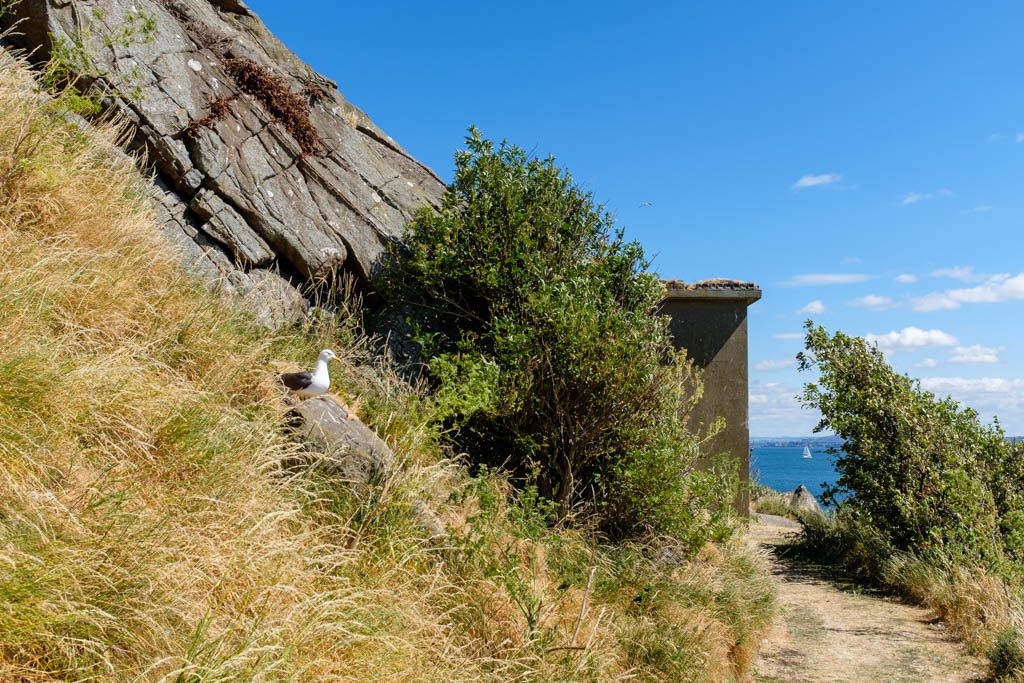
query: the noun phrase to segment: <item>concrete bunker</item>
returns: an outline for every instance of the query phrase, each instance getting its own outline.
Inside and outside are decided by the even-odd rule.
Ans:
[[[704,395],[690,416],[694,427],[711,425],[719,416],[726,420],[725,429],[703,445],[703,455],[708,462],[718,454],[727,453],[738,460],[740,478],[743,489],[735,502],[736,510],[744,515],[749,514],[749,494],[745,489],[749,479],[748,368],[747,307],[761,298],[762,291],[754,284],[732,280],[717,279],[688,284],[677,281],[666,281],[666,295],[659,312],[670,317],[670,329],[675,347],[684,349],[702,371]]]

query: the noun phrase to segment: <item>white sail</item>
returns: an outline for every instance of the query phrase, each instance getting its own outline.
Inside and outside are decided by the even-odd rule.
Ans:
[[[812,458],[812,455],[809,449],[809,447],[805,446],[803,450],[803,453],[802,457],[805,458]]]

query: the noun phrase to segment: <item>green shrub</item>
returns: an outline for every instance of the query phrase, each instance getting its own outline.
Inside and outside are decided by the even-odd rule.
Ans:
[[[942,399],[920,388],[919,382],[893,371],[879,350],[864,340],[839,333],[830,336],[824,328],[807,325],[806,352],[798,355],[801,370],[818,369],[819,380],[804,387],[803,404],[818,409],[823,416],[816,431],[830,429],[845,440],[835,464],[840,476],[836,486],[825,491],[824,500],[841,504],[845,515],[878,535],[880,541],[897,549],[927,554],[933,552],[971,561],[991,562],[1003,557],[999,517],[1017,503],[1020,476],[1013,450],[998,425],[982,425],[975,410],[962,407],[950,397]]]
[[[697,542],[725,524],[730,493],[725,476],[691,473],[698,445],[683,423],[686,411],[699,394],[699,380],[682,355],[673,351],[665,318],[654,314],[664,291],[636,242],[627,242],[601,207],[550,159],[536,159],[509,143],[495,146],[471,128],[466,150],[455,154],[455,176],[438,211],[422,210],[411,223],[405,243],[395,246],[379,280],[380,289],[409,330],[417,348],[410,361],[420,363],[435,386],[452,443],[481,462],[508,467],[524,481],[534,482],[542,496],[557,503],[563,516],[581,502],[600,508],[607,529],[621,536],[646,531],[673,533]]]
[[[1021,641],[1021,637],[1015,628],[1007,628],[999,634],[988,653],[993,675],[997,680],[1020,680],[1021,673],[1024,672],[1024,646]]]
[[[864,340],[839,333],[833,334],[807,323],[806,352],[799,355],[801,370],[818,368],[820,379],[805,386],[803,402],[823,413],[817,430],[830,429],[845,440],[836,462],[839,480],[824,496],[839,507],[830,517],[802,518],[804,537],[801,550],[819,559],[841,564],[860,577],[936,611],[973,652],[987,654],[996,680],[1023,680],[1024,666],[1020,636],[1021,573],[1024,556],[1024,517],[1020,490],[1024,479],[1020,447],[1007,442],[999,424],[983,425],[975,411],[921,389],[918,382],[893,371],[879,350]]]
[[[1000,527],[1006,551],[1018,562],[1024,560],[1024,510],[1011,510],[1000,519]]]

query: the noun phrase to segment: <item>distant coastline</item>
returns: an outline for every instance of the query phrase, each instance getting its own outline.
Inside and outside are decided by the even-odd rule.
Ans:
[[[812,436],[788,436],[766,437],[750,437],[749,444],[750,448],[761,447],[802,447],[806,445],[814,449],[840,448],[844,442],[840,437],[833,435],[814,435]],[[1024,436],[1006,436],[1007,441],[1013,443],[1024,442]]]
[[[802,447],[806,445],[813,449],[839,448],[844,441],[839,437],[834,435],[815,435],[813,436],[788,436],[766,437],[750,437],[749,442],[750,448],[761,447]]]

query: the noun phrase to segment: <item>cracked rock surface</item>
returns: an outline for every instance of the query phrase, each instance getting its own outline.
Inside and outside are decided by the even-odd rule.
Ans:
[[[413,158],[338,92],[335,84],[314,72],[275,38],[253,12],[238,0],[22,0],[0,24],[23,20],[8,40],[41,61],[69,47],[89,56],[88,66],[79,66],[81,81],[98,85],[111,94],[104,104],[134,125],[134,138],[127,145],[129,151],[142,151],[153,178],[152,191],[164,233],[179,248],[190,269],[213,284],[241,296],[265,324],[276,327],[302,317],[307,305],[300,292],[303,285],[346,271],[363,281],[370,276],[388,241],[398,238],[418,207],[438,204],[444,186],[433,172]],[[241,86],[227,64],[246,64],[279,89],[258,92]]]

